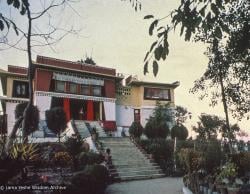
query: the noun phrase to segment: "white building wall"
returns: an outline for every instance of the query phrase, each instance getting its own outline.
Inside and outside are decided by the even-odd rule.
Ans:
[[[41,120],[45,120],[45,111],[50,109],[52,97],[48,96],[36,96],[38,95],[35,96],[34,105],[36,105],[37,106],[40,112],[40,118]]]
[[[145,126],[147,122],[147,121],[152,114],[154,110],[155,106],[150,106],[152,107],[142,107],[141,110],[141,114],[140,112],[141,116],[140,114],[141,118],[141,124],[144,128]]]
[[[108,121],[115,121],[116,119],[116,106],[115,102],[105,102],[104,100],[104,107],[105,115],[105,119]]]
[[[116,106],[116,122],[117,126],[130,126],[134,120],[134,110],[131,106],[117,105]]]
[[[18,103],[10,102],[6,102],[6,106],[7,122],[7,134],[9,135],[11,132],[15,123],[15,109],[17,104],[20,104]]]

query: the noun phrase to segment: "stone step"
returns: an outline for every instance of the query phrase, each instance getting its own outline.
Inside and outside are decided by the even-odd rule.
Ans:
[[[165,177],[165,174],[153,174],[151,175],[143,175],[127,176],[115,177],[114,179],[118,181],[124,181],[137,180],[150,179],[154,178],[158,178]]]
[[[151,174],[155,174],[162,173],[162,170],[160,169],[147,169],[141,170],[135,169],[131,169],[128,171],[123,171],[123,169],[121,170],[122,169],[118,169],[116,173],[114,172],[110,173],[112,174],[116,174],[119,173],[119,176],[132,175],[136,175]]]
[[[120,166],[119,169],[112,169],[108,170],[111,172],[117,172],[119,170],[119,172],[122,171],[120,172],[134,171],[139,170],[137,171],[149,170],[153,170],[153,169],[157,170],[161,170],[162,169],[158,166],[153,166],[154,165],[150,166],[136,167],[138,168],[130,167],[126,167],[126,166],[124,167]]]
[[[134,163],[125,163],[127,162],[123,163],[117,163],[113,162],[113,164],[117,169],[126,167],[129,168],[132,166],[133,167],[150,166],[148,167],[153,166],[157,166],[157,164],[155,163],[146,162],[148,163],[141,162],[139,163],[132,162]]]

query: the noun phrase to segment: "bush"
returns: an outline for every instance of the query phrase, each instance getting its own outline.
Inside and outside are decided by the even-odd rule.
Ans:
[[[61,107],[55,107],[51,109],[46,111],[45,114],[46,118],[46,122],[49,129],[56,134],[58,134],[59,136],[59,140],[60,142],[60,133],[64,131],[65,130],[67,126],[66,115],[63,108]]]
[[[139,122],[133,122],[130,127],[129,130],[129,134],[133,137],[138,138],[142,135],[143,131],[143,128]]]
[[[207,172],[211,172],[217,168],[218,167],[219,167],[223,158],[223,154],[221,150],[221,146],[219,141],[217,140],[210,140],[207,144],[206,149],[201,151],[204,153],[204,167]]]
[[[250,152],[244,152],[240,153],[231,155],[231,159],[233,163],[235,163],[238,168],[238,172],[240,176],[244,176],[245,174],[246,173],[250,171]]]
[[[57,166],[63,167],[67,167],[72,165],[72,159],[68,153],[66,152],[59,152],[55,153],[53,160],[52,158],[53,163]]]
[[[81,152],[78,157],[78,161],[81,166],[82,164],[82,167],[85,167],[87,165],[99,164],[103,162],[104,161],[104,157],[100,154],[92,152]]]
[[[179,140],[186,140],[186,139],[188,136],[188,131],[186,127],[184,125],[180,124],[181,125],[175,125],[171,130],[171,138],[174,139],[175,137]]]
[[[107,168],[102,165],[89,165],[91,166],[86,166],[85,170],[82,172],[75,175],[72,179],[73,192],[76,193],[83,193],[100,194],[104,193],[105,190],[109,179],[109,176]]]
[[[164,121],[160,121],[159,123],[156,119],[152,118],[151,119],[150,118],[146,124],[144,132],[147,137],[150,138],[166,138],[169,133],[169,128],[166,122]]]
[[[186,148],[182,149],[181,149],[178,155],[181,165],[182,163],[183,170],[189,173],[192,173],[193,171],[197,171],[202,167],[204,160],[204,159],[201,153],[196,151],[192,149]]]
[[[169,107],[169,104],[164,105],[160,104],[161,103],[157,101],[156,106],[151,117],[149,118],[147,123],[146,124],[144,132],[147,137],[150,138],[165,138],[168,136],[169,132],[169,128],[167,124],[167,122],[171,122],[172,120],[172,118],[168,111]]]

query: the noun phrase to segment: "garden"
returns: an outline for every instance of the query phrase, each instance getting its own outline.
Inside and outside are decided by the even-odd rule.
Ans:
[[[188,132],[184,124],[187,117],[187,111],[180,110],[175,117],[176,121],[176,125],[172,127],[171,132],[165,121],[169,121],[170,117],[163,110],[164,106],[158,104],[152,116],[148,121],[144,128],[138,123],[134,122],[129,129],[130,135],[137,146],[151,158],[160,165],[167,176],[178,176],[183,177],[183,182],[186,187],[194,193],[207,194],[245,194],[250,193],[250,141],[246,142],[236,139],[236,135],[241,131],[237,125],[231,125],[232,133],[229,139],[227,134],[224,130],[224,120],[216,116],[204,114],[200,115],[200,120],[196,127],[192,128],[197,134],[196,139],[188,138]]]
[[[21,122],[18,122],[19,118],[22,118],[23,112],[25,110],[26,104],[19,104],[16,108],[16,117],[17,121],[12,134],[7,138],[3,136],[0,142],[0,185],[7,185],[1,189],[5,192],[16,193],[61,193],[88,193],[99,194],[104,193],[106,187],[109,182],[109,173],[104,161],[104,156],[101,151],[102,147],[100,142],[96,140],[97,147],[101,150],[99,153],[91,151],[88,143],[77,134],[67,137],[65,141],[61,142],[60,138],[60,134],[65,130],[66,126],[65,114],[63,110],[57,107],[46,112],[46,119],[47,125],[51,131],[58,135],[58,142],[34,143],[27,140],[27,138],[18,138],[16,128],[20,128]],[[33,120],[38,121],[39,116],[35,106],[32,108],[36,114],[32,119]],[[97,137],[96,131],[93,131],[91,135]],[[29,125],[35,125],[34,123],[30,122]],[[34,127],[34,131],[38,128],[37,127]],[[26,133],[26,135],[32,132]]]

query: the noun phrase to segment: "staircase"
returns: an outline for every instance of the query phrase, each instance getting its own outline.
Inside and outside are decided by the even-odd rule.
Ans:
[[[75,120],[74,122],[74,126],[82,138],[86,138],[90,136],[91,136],[91,135],[88,128],[85,123],[84,121],[79,120]]]
[[[115,181],[125,181],[134,180],[147,179],[164,177],[166,175],[162,171],[158,165],[151,160],[136,147],[134,143],[131,142],[129,138],[107,137],[103,138],[100,138],[100,140],[103,144],[104,148],[105,149],[109,148],[111,150],[112,162],[112,166],[110,166],[110,173],[114,180]]]
[[[99,122],[97,121],[85,121],[86,125],[87,123],[91,129],[95,128],[97,133],[98,133],[99,137],[107,137],[107,135],[104,130],[101,126]]]

